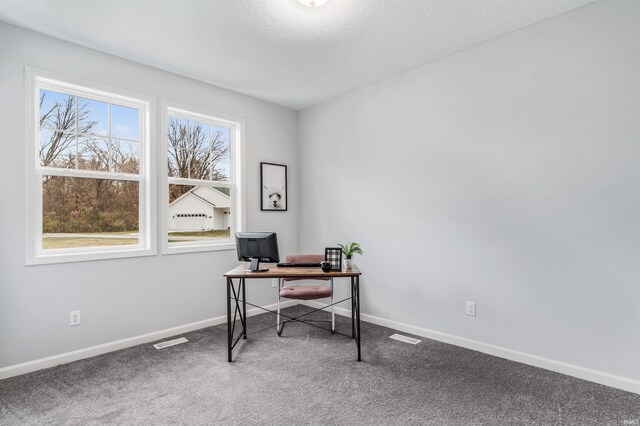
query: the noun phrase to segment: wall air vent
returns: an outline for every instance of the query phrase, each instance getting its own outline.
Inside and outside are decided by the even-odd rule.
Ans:
[[[393,339],[407,343],[413,344],[417,344],[421,342],[421,340],[416,339],[398,334],[395,334],[389,337]]]
[[[157,349],[161,349],[179,344],[188,342],[189,341],[185,338],[181,337],[181,338],[174,339],[163,342],[156,344],[152,345]]]

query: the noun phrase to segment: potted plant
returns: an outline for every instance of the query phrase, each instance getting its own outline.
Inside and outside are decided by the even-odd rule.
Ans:
[[[340,247],[345,258],[344,261],[345,269],[352,269],[353,265],[353,261],[352,256],[355,254],[363,254],[362,250],[359,243],[355,242],[348,242],[346,245],[338,244]]]

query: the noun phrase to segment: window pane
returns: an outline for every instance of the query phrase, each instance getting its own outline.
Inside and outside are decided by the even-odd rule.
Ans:
[[[208,149],[209,139],[209,129],[207,124],[193,121],[187,121],[186,124],[182,121],[179,128],[179,137],[177,140],[177,146],[191,151],[204,150]]]
[[[114,172],[136,174],[140,172],[140,148],[139,143],[135,142],[113,140],[112,143],[112,158],[113,170]]]
[[[116,138],[140,141],[140,134],[139,111],[138,109],[112,104],[111,107],[111,137]]]
[[[191,155],[188,151],[178,148],[170,146],[168,149],[168,175],[172,177],[176,177],[189,178],[189,170],[191,159]]]
[[[40,130],[40,145],[39,150],[40,164],[47,167],[70,168],[75,168],[76,150],[75,136],[70,134],[44,129]]]
[[[230,134],[230,129],[221,127],[212,126],[212,137],[210,167],[212,180],[225,181],[229,181],[230,173],[230,158],[229,154]]]
[[[230,181],[230,161],[229,150],[231,130],[227,128],[196,121],[191,121],[175,117],[169,117],[167,130],[168,142],[168,176],[207,180]]]
[[[76,108],[74,96],[49,90],[41,89],[39,93],[39,122],[41,127],[66,131],[75,131]]]
[[[208,150],[210,143],[210,128],[209,124],[195,121],[190,121],[191,130],[194,136],[192,145],[186,148],[194,150]]]
[[[139,243],[138,205],[139,182],[88,178],[49,176],[43,176],[43,249],[51,249],[127,245],[134,245]]]
[[[167,130],[168,146],[168,172],[169,176],[197,179],[210,179],[210,163],[211,159],[210,148],[209,124],[194,121],[190,121],[174,117],[169,117]]]
[[[88,170],[109,171],[109,148],[107,139],[98,137],[80,137],[78,143],[78,168]]]
[[[201,150],[197,151],[188,151],[189,165],[189,177],[193,179],[210,180],[210,169],[211,153],[207,150]]]
[[[184,134],[188,126],[188,121],[181,118],[168,116],[168,120],[167,127],[168,145],[176,147],[181,146],[182,141],[184,138]]]
[[[192,241],[212,241],[230,238],[230,215],[231,201],[228,189],[204,186],[173,185],[169,184],[169,205],[168,214],[169,232],[168,239],[169,243],[176,243]]]
[[[78,119],[79,133],[89,133],[107,136],[108,134],[108,103],[84,98],[78,98]]]

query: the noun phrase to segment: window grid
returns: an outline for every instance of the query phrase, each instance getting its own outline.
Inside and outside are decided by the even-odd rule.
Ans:
[[[234,231],[241,229],[241,223],[234,214],[234,209],[239,207],[236,191],[236,161],[235,156],[237,152],[236,140],[240,124],[234,123],[222,122],[212,116],[175,110],[168,106],[165,110],[165,150],[167,157],[166,165],[167,169],[167,186],[165,192],[169,194],[173,185],[190,186],[192,190],[198,187],[206,187],[218,190],[224,188],[228,189],[231,208],[227,211],[222,211],[216,220],[213,214],[173,214],[165,227],[164,248],[165,252],[184,252],[218,246],[224,247],[232,243],[232,237]],[[207,179],[197,179],[191,173],[191,167],[187,167],[188,172],[186,177],[173,176],[169,164],[176,158],[171,157],[171,150],[182,150],[184,154],[195,157],[199,154],[199,150],[185,149],[179,145],[171,142],[169,135],[171,119],[182,121],[186,125],[192,127],[197,125],[206,126],[207,142],[202,144],[210,155],[214,152],[214,143],[215,133],[219,129],[227,133],[223,146],[226,151],[224,163],[219,171],[214,163],[210,164],[207,171]],[[203,217],[214,218],[214,222],[222,217],[228,218],[229,233],[227,237],[213,237],[209,239],[197,241],[171,241],[171,233],[178,229],[171,229],[172,220],[180,217]],[[212,180],[215,173],[220,171],[227,173],[226,180]],[[170,204],[178,198],[168,200],[166,205],[170,210]],[[166,217],[171,212],[167,211],[164,215]]]
[[[155,216],[151,209],[155,196],[151,190],[154,186],[149,179],[150,174],[148,144],[152,121],[152,99],[140,100],[120,94],[118,89],[87,89],[83,82],[69,83],[66,77],[26,67],[28,115],[34,126],[28,125],[31,164],[29,184],[29,218],[32,225],[26,229],[28,243],[26,247],[27,264],[55,263],[110,258],[119,258],[155,254],[156,235],[152,231],[155,227]],[[111,196],[123,200],[124,181],[137,182],[128,193],[134,197],[133,210],[122,210],[116,205],[111,205],[116,217],[135,217],[136,235],[126,237],[130,241],[113,244],[82,244],[71,246],[43,246],[43,235],[45,211],[43,185],[53,177],[78,178],[82,180],[66,181],[65,187],[71,188],[65,197],[77,192],[74,182],[87,182],[101,180],[112,191]],[[63,136],[68,135],[72,140],[68,147],[62,147],[60,152],[76,156],[73,160],[69,159],[69,168],[58,165],[43,165],[41,154],[47,146],[47,136],[42,132],[58,133]],[[106,111],[92,117],[91,108],[85,117],[106,126],[106,132],[82,132],[80,126],[80,100],[82,96],[89,104],[96,101],[106,103]],[[54,114],[69,112],[74,113],[73,129],[61,129],[59,118],[53,115],[41,123],[40,100],[44,90],[52,92],[49,105],[45,103],[41,106],[54,109]],[[112,108],[114,106],[132,108],[134,112],[122,109],[120,124],[133,123],[116,135],[113,127]],[[96,150],[97,154],[85,158],[98,166],[81,165],[82,158],[87,152],[86,143],[103,143],[103,149]],[[104,222],[88,223],[100,232],[112,232],[102,228]],[[101,167],[100,152],[107,158],[106,170]],[[138,140],[131,139],[134,135],[126,135],[132,128],[137,134]],[[70,232],[74,238],[78,231],[63,231],[63,239]],[[74,103],[67,110],[61,100]],[[50,158],[61,160],[54,151]],[[49,200],[55,200],[48,188]]]
[[[114,145],[120,141],[128,143],[138,147],[138,162],[141,163],[142,151],[143,147],[141,143],[143,130],[141,117],[142,113],[140,106],[124,105],[113,102],[104,98],[99,101],[107,104],[107,135],[88,132],[81,132],[79,126],[79,100],[81,97],[89,101],[93,101],[97,100],[86,94],[79,95],[69,91],[56,90],[50,86],[39,85],[37,86],[39,97],[41,91],[45,90],[62,94],[73,97],[74,111],[74,130],[68,130],[51,127],[44,125],[39,125],[39,131],[46,130],[72,136],[74,140],[75,164],[74,170],[92,170],[80,167],[81,152],[79,148],[81,144],[81,139],[84,138],[88,141],[93,141],[93,139],[101,139],[106,142],[108,159],[107,166],[107,172],[119,174],[123,172],[117,170],[114,158]],[[112,105],[118,105],[138,110],[138,140],[123,138],[125,137],[114,137],[112,131]],[[47,166],[43,166],[41,162],[41,158],[37,158],[36,168],[38,168],[50,170],[50,174],[55,174],[54,169],[70,169],[65,167]],[[137,173],[128,173],[137,175],[141,173],[141,167],[139,167]],[[39,106],[37,116],[40,117],[41,113]],[[93,170],[98,172],[105,172],[103,170]]]
[[[168,250],[166,228],[168,185],[198,185],[220,190],[231,198],[230,208],[220,213],[234,232],[244,230],[244,176],[240,173],[243,165],[242,146],[243,119],[224,115],[201,113],[198,109],[169,102],[115,88],[108,87],[27,66],[25,70],[27,115],[28,157],[27,181],[28,203],[27,215],[30,226],[25,227],[26,240],[26,263],[29,265],[154,255],[159,242],[165,254],[176,253],[234,249],[232,238],[189,244],[177,243]],[[44,194],[43,179],[51,176],[137,182],[139,196],[137,200],[139,223],[138,244],[119,247],[86,247],[70,250],[61,248],[43,250],[43,198]],[[155,132],[166,132],[166,115],[206,124],[206,149],[211,151],[215,133],[219,128],[227,137],[225,141],[226,157],[220,169],[213,163],[206,165],[202,180],[192,173],[182,176],[163,175],[167,162],[167,143],[159,153],[164,160],[158,163],[155,158],[155,146],[150,144]],[[67,126],[58,126],[55,119],[40,121],[39,97],[41,89],[59,93],[47,102],[51,106],[69,96],[74,100],[75,120]],[[49,137],[45,132],[56,133],[74,140],[63,151],[75,156],[72,162],[69,158],[69,168],[62,168],[63,161],[44,165],[39,153]],[[137,140],[130,130],[115,129],[112,124],[132,112],[113,106],[137,109]],[[100,146],[91,148],[108,159],[105,167],[100,159],[91,158],[94,165],[88,166],[82,158],[85,142],[96,141]],[[134,174],[119,165],[119,150],[138,159],[139,165]],[[82,133],[81,128],[87,121],[78,114],[85,100],[91,104],[87,120],[97,120],[100,125]],[[194,218],[217,219],[201,211],[184,212]],[[162,217],[163,238],[158,241],[155,221]],[[155,106],[163,106],[163,122],[155,122]],[[223,180],[213,180],[220,171],[226,174]],[[196,156],[203,151],[193,150],[187,155]],[[94,101],[107,103],[107,108],[99,104],[94,108]],[[164,202],[156,205],[156,195]],[[156,177],[160,178],[161,186],[156,186]]]
[[[197,159],[199,153],[205,152],[211,155],[214,153],[214,135],[213,128],[216,127],[228,130],[228,137],[226,142],[227,152],[226,156],[227,160],[226,162],[229,168],[228,173],[227,180],[214,180],[213,177],[216,170],[216,163],[210,164],[208,172],[209,179],[204,179],[191,176],[192,168],[187,167],[187,177],[179,176],[172,176],[170,170],[168,170],[168,175],[170,179],[180,178],[213,183],[231,182],[233,172],[231,169],[233,166],[231,150],[233,140],[234,127],[216,120],[215,118],[211,117],[193,116],[183,113],[178,114],[171,112],[167,115],[167,132],[169,127],[169,122],[172,118],[186,121],[187,127],[198,125],[205,125],[207,129],[207,133],[206,150],[189,149],[173,144],[167,139],[167,151],[173,150],[176,152],[182,152],[186,154],[188,159]]]

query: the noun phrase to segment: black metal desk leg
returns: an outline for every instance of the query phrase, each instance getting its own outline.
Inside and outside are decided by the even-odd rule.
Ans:
[[[243,321],[244,339],[247,339],[247,326],[246,305],[246,283],[245,278],[242,278],[241,281],[242,287],[243,309]]]
[[[356,316],[357,338],[358,361],[362,361],[361,356],[361,344],[360,321],[360,308],[359,285],[359,276],[356,276],[355,279],[356,306]]]
[[[231,312],[231,293],[232,279],[228,277],[227,280],[227,317],[228,339],[228,362],[232,362],[232,335]]]
[[[350,277],[351,289],[351,308],[352,330],[352,337],[354,338],[356,337],[355,332],[355,302],[354,277]]]

